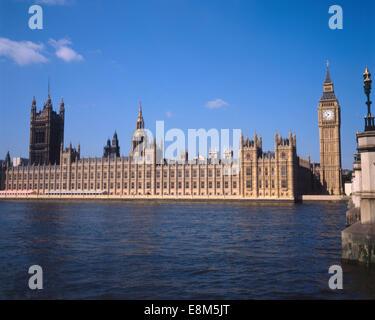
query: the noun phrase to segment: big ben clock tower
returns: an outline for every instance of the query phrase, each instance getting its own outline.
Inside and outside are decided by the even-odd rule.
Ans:
[[[340,195],[343,193],[341,160],[341,148],[340,127],[341,123],[340,106],[334,92],[333,84],[329,72],[328,61],[327,63],[327,72],[323,87],[323,95],[319,102],[318,112],[320,145],[320,181],[325,191],[330,194],[335,195]]]

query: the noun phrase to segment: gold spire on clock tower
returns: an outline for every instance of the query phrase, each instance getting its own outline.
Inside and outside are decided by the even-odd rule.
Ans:
[[[331,194],[339,195],[343,193],[342,180],[341,155],[341,140],[340,133],[341,121],[340,106],[334,92],[334,88],[329,71],[329,65],[327,60],[327,66],[326,77],[323,86],[323,94],[319,102],[318,111],[320,146],[320,181],[324,190],[328,193]]]

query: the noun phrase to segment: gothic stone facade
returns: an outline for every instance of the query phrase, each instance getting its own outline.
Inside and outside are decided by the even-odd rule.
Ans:
[[[164,160],[160,163],[156,162],[158,150],[155,142],[145,150],[144,164],[131,157],[124,157],[90,158],[80,159],[79,151],[70,146],[61,152],[60,159],[60,165],[45,165],[12,167],[6,171],[6,190],[35,190],[39,195],[58,191],[63,194],[67,194],[73,191],[85,193],[85,191],[105,191],[106,194],[122,196],[143,195],[192,197],[190,196],[221,197],[230,196],[260,199],[285,199],[294,200],[297,193],[295,189],[298,164],[298,159],[295,146],[296,142],[294,135],[290,135],[289,139],[284,139],[276,135],[275,140],[275,153],[262,153],[262,138],[255,135],[253,141],[243,140],[240,152],[241,166],[239,172],[233,165],[217,159],[187,161],[181,160],[176,161]]]
[[[123,197],[146,196],[184,198],[222,198],[273,199],[296,200],[301,194],[323,193],[342,194],[340,135],[340,109],[333,91],[333,85],[327,68],[327,76],[324,85],[324,92],[318,108],[321,155],[321,164],[310,163],[310,158],[304,159],[297,156],[295,134],[290,133],[287,139],[275,134],[274,152],[264,152],[262,148],[262,138],[255,135],[253,139],[241,137],[238,161],[233,164],[233,153],[225,153],[223,159],[219,159],[218,154],[211,153],[207,160],[200,159],[188,160],[187,153],[177,160],[164,159],[160,147],[154,142],[148,142],[144,132],[144,122],[140,105],[136,126],[131,145],[131,151],[128,157],[119,156],[118,152],[109,152],[100,158],[80,158],[80,150],[70,146],[64,150],[61,144],[57,160],[55,149],[46,147],[43,152],[43,159],[36,161],[35,155],[30,151],[30,165],[3,169],[3,185],[6,190],[32,190],[39,194],[105,194]],[[63,118],[64,112],[63,104],[60,108],[61,122],[55,123],[58,129],[52,129],[45,125],[47,132],[58,132],[55,143],[60,142],[63,137]],[[36,113],[32,110],[30,149],[35,151],[34,133]],[[46,118],[51,117],[50,97],[45,108]],[[117,133],[114,139],[118,148]],[[52,141],[47,139],[44,146]]]
[[[39,112],[36,111],[36,105],[35,96],[33,99],[31,109],[30,132],[29,157],[29,162],[31,165],[44,164],[59,164],[61,144],[64,142],[64,119],[65,111],[63,99],[61,100],[60,109],[60,114],[58,114],[53,110],[50,95],[48,92],[48,97],[43,109]]]

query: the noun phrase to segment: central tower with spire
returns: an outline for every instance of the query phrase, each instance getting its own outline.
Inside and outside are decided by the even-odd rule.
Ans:
[[[324,190],[329,194],[336,195],[340,195],[343,193],[341,160],[341,138],[340,133],[341,121],[340,106],[335,94],[332,80],[329,71],[329,65],[327,60],[327,66],[326,77],[323,86],[323,94],[319,102],[318,111],[320,145],[320,181]]]
[[[142,106],[140,101],[139,103],[139,111],[137,119],[136,128],[137,129],[144,129],[144,122],[142,114]]]
[[[142,157],[144,154],[144,149],[146,148],[147,140],[147,135],[144,129],[144,121],[142,113],[142,106],[140,101],[139,106],[139,110],[136,123],[136,128],[132,136],[131,149],[131,156],[136,157]]]

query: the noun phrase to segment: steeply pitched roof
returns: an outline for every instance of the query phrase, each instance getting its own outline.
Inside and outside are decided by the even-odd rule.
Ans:
[[[326,77],[324,83],[332,83],[332,82],[329,71],[328,62],[327,64],[327,70]]]

